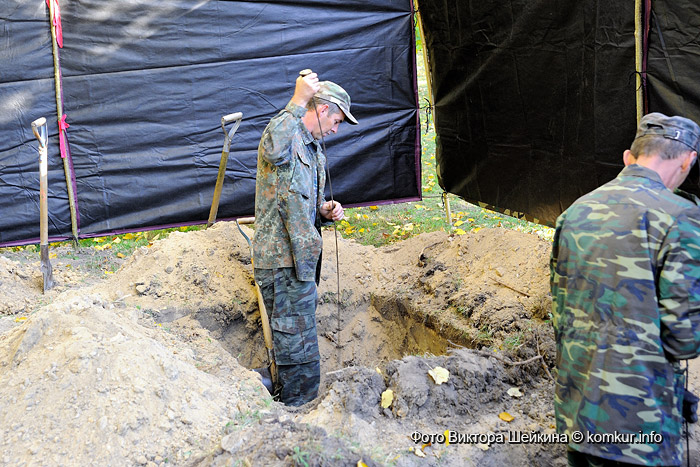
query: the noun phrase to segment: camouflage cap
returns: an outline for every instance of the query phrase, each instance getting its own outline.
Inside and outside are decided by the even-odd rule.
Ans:
[[[661,113],[656,112],[647,114],[641,120],[634,139],[649,135],[660,136],[678,141],[689,147],[694,151],[700,152],[700,128],[693,120],[679,116],[667,116]]]
[[[319,91],[315,95],[316,98],[322,99],[338,105],[345,115],[346,119],[350,124],[355,125],[358,123],[354,116],[350,113],[351,100],[349,95],[342,87],[335,83],[330,81],[323,81],[319,83],[320,87]]]

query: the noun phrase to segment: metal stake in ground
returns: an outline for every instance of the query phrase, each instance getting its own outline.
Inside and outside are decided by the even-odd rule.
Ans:
[[[40,245],[41,267],[43,278],[43,292],[53,287],[54,283],[52,273],[52,269],[49,258],[48,231],[48,214],[47,191],[48,187],[47,174],[48,169],[47,165],[47,144],[48,140],[46,124],[46,119],[42,117],[31,123],[32,130],[39,142],[40,176]]]
[[[241,112],[236,112],[222,117],[221,122],[221,126],[225,136],[220,164],[212,204],[210,210],[209,218],[206,226],[209,227],[215,222],[218,210],[228,158],[232,138],[240,125],[243,116]],[[236,122],[228,133],[227,133],[225,125],[232,122]]]

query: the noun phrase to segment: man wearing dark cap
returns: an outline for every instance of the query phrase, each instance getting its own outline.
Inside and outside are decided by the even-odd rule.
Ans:
[[[679,361],[696,357],[700,352],[700,213],[697,198],[675,191],[682,184],[696,160],[700,144],[700,127],[688,118],[652,113],[642,118],[631,148],[622,154],[625,167],[615,179],[577,200],[558,218],[551,257],[551,284],[557,355],[557,374],[554,400],[557,430],[569,436],[568,457],[571,466],[636,465],[680,465],[683,458],[681,436],[684,399],[687,409],[694,396],[684,392],[684,378]]]
[[[279,399],[287,405],[299,406],[316,398],[320,381],[320,360],[316,328],[317,282],[319,278],[322,244],[321,223],[343,219],[343,208],[339,202],[325,200],[324,195],[326,159],[318,140],[336,132],[341,122],[358,123],[350,111],[350,98],[343,88],[330,81],[320,82],[315,72],[297,78],[294,95],[284,109],[271,119],[262,136],[258,150],[255,214],[255,234],[253,242],[254,270],[255,279],[260,287],[270,318],[279,383]]]

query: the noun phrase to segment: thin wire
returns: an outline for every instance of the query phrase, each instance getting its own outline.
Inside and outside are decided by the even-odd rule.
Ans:
[[[685,431],[686,445],[686,456],[687,466],[690,467],[690,461],[689,438],[689,427],[688,420],[683,416],[682,416],[684,424]],[[684,370],[684,378],[685,376],[684,387],[686,393],[688,390],[688,381],[689,377],[688,370],[688,362],[686,359],[685,363],[686,363]]]
[[[337,312],[336,345],[337,364],[339,367],[341,362],[340,349],[341,312],[340,314],[341,307],[340,302],[341,299],[340,292],[339,255],[337,229],[335,221],[333,221],[333,227],[335,242],[336,266],[337,298]],[[333,194],[332,184],[324,136],[317,107],[318,103],[314,95],[312,98],[312,103],[314,107],[317,118],[318,125],[322,143],[323,152],[326,159],[326,168],[330,194],[331,208],[331,213],[335,206]]]

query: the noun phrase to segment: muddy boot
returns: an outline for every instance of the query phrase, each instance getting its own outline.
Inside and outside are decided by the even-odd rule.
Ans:
[[[252,370],[261,375],[263,384],[271,395],[275,395],[274,386],[271,377],[270,371],[268,367],[261,368],[256,368]]]

